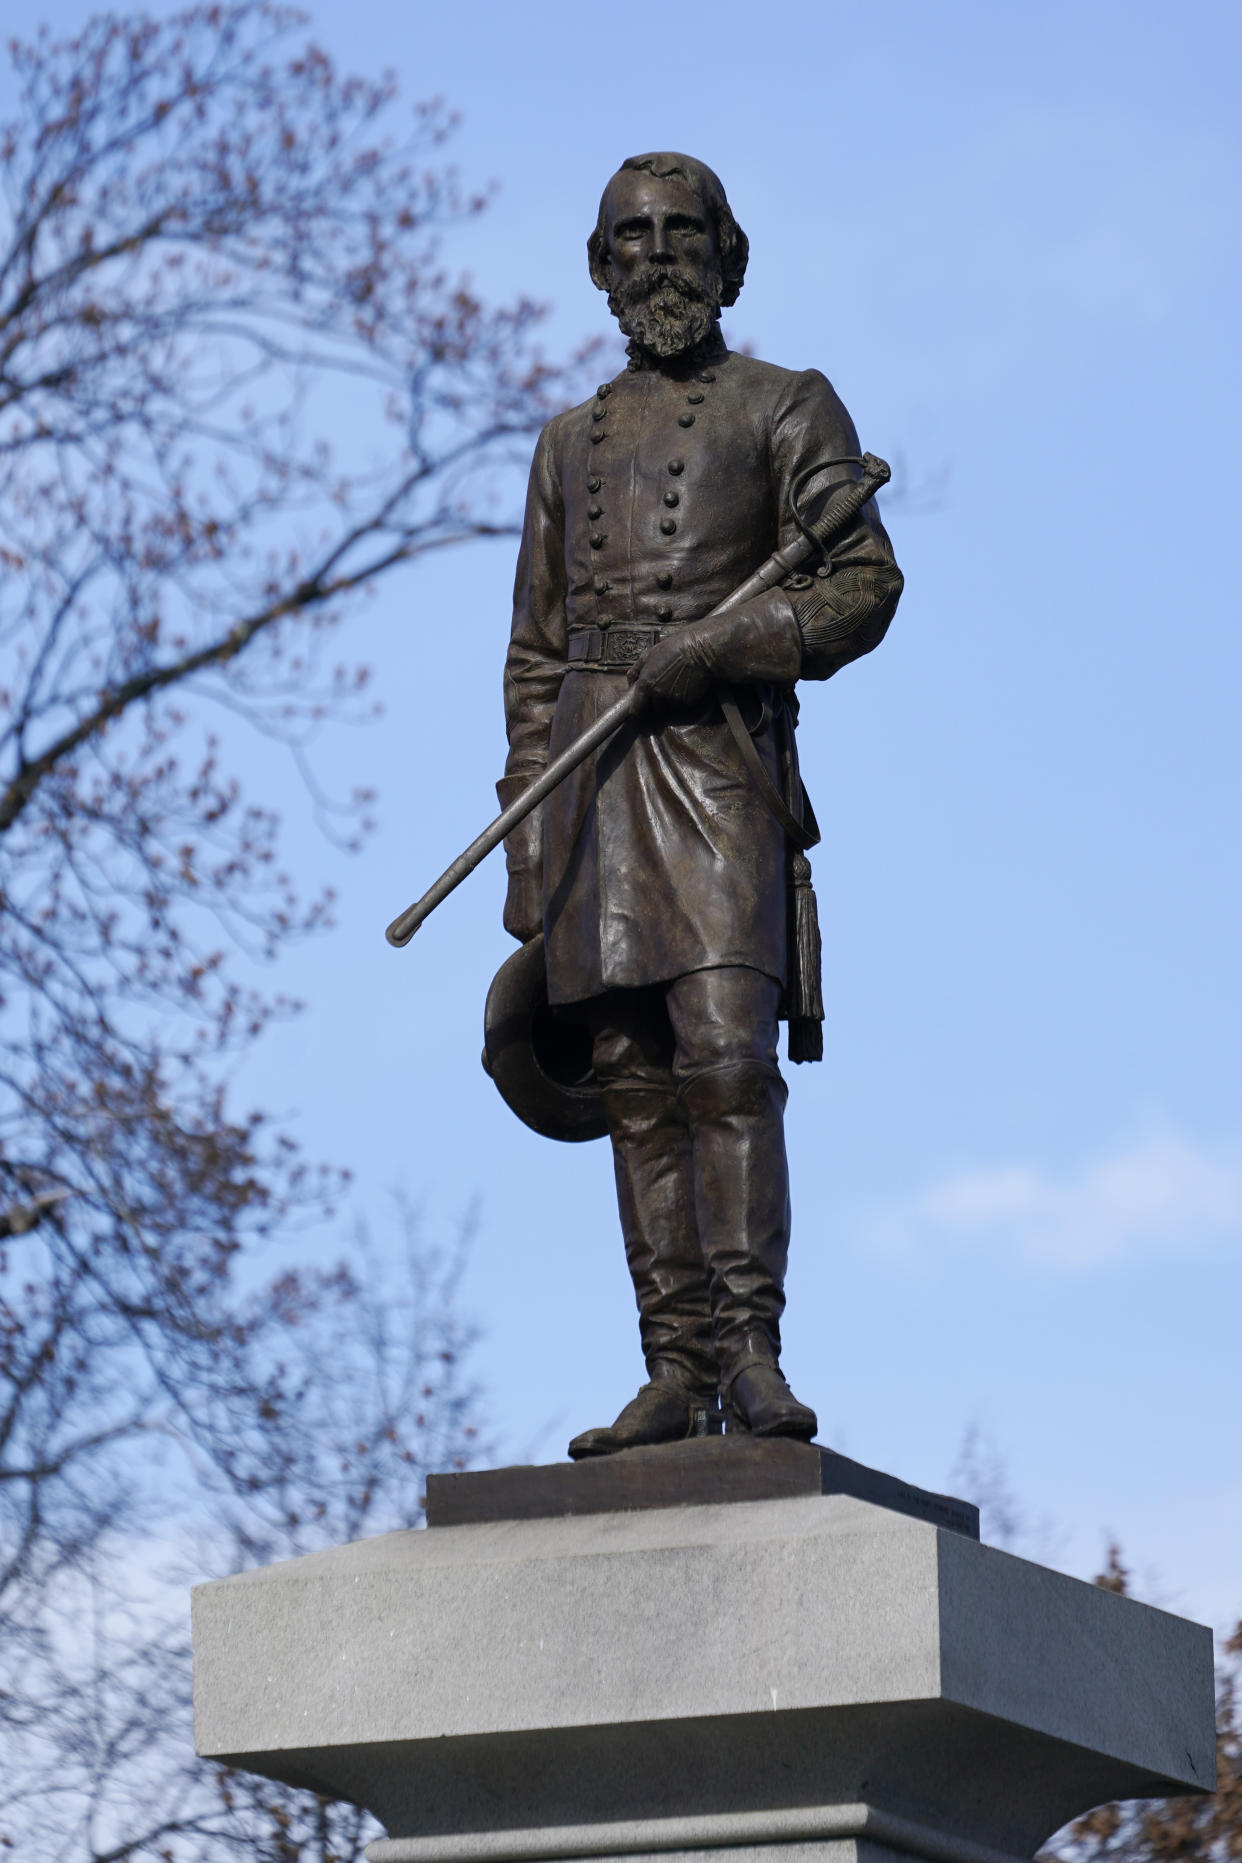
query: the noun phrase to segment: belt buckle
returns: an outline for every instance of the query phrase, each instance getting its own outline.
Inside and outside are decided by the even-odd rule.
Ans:
[[[630,664],[648,644],[649,630],[614,628],[607,632],[605,644],[605,656],[609,663]]]

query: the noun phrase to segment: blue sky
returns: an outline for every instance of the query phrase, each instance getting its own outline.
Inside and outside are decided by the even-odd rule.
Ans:
[[[1238,498],[1238,9],[1228,4],[826,4],[627,12],[542,1],[355,7],[328,0],[310,8],[316,34],[346,65],[395,69],[408,98],[443,94],[463,116],[454,154],[468,181],[500,184],[494,208],[449,252],[492,297],[524,291],[551,303],[550,348],[610,329],[583,257],[601,186],[623,155],[650,147],[687,149],[715,166],[752,241],[751,274],[727,329],[772,362],[826,371],[854,413],[864,444],[945,487],[932,509],[888,510],[908,588],[881,651],[805,697],[802,759],[825,835],[817,860],[829,1006],[826,1065],[792,1070],[789,1134],[796,1211],[785,1363],[837,1448],[925,1485],[947,1486],[967,1428],[987,1434],[1031,1513],[1049,1518],[1053,1561],[1087,1574],[1114,1532],[1159,1600],[1219,1624],[1242,1611],[1242,1475],[1236,1449],[1242,1270],[1242,1075],[1239,1068],[1239,628],[1232,541]],[[324,741],[325,780],[379,785],[382,830],[352,861],[318,841],[290,784],[291,845],[305,878],[331,877],[343,893],[339,930],[292,958],[278,982],[308,999],[306,1015],[273,1037],[240,1086],[286,1112],[307,1148],[349,1164],[379,1229],[389,1186],[403,1185],[441,1235],[479,1201],[468,1296],[487,1334],[479,1365],[505,1442],[551,1459],[574,1430],[610,1418],[642,1376],[604,1146],[560,1147],[529,1134],[506,1111],[478,1065],[483,995],[505,952],[500,865],[484,868],[401,954],[383,945],[383,926],[489,818],[504,749],[499,690],[514,550],[503,542],[409,571],[350,624],[348,640],[375,667],[385,720]],[[55,0],[46,16],[68,26],[88,10]]]

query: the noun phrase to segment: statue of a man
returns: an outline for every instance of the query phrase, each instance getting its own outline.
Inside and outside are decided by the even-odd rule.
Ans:
[[[857,475],[858,438],[846,409],[818,370],[788,371],[726,349],[719,314],[739,296],[749,249],[714,172],[682,154],[658,153],[628,159],[606,187],[588,249],[591,276],[629,340],[628,368],[587,403],[553,419],[539,437],[531,474],[504,685],[510,752],[499,792],[504,806],[632,684],[639,719],[576,771],[509,838],[506,928],[522,942],[544,932],[549,999],[588,1022],[614,1159],[621,1225],[636,1295],[648,1381],[610,1427],[589,1430],[569,1445],[575,1458],[706,1433],[722,1405],[729,1429],[811,1440],[818,1424],[778,1369],[790,1212],[776,1028],[790,980],[790,840],[771,803],[774,785],[797,816],[802,796],[793,747],[793,687],[799,678],[825,679],[880,642],[897,603],[902,580],[872,502],[819,567],[719,618],[703,619],[775,549],[798,535],[791,494],[815,511],[834,487]],[[721,687],[736,695],[768,783],[766,796],[717,700]]]

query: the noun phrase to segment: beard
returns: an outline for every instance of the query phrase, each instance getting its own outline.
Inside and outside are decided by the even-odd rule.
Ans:
[[[709,335],[720,316],[723,281],[719,271],[709,270],[693,273],[649,266],[615,285],[608,297],[608,305],[622,332],[647,352],[659,358],[672,358],[694,348]]]

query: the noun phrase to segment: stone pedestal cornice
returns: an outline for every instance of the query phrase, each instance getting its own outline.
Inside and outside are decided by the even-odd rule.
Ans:
[[[1213,1644],[1208,1630],[920,1521],[848,1496],[802,1498],[454,1526],[387,1536],[202,1586],[195,1595],[196,1739],[201,1754],[367,1806],[389,1832],[369,1850],[373,1863],[494,1863],[596,1857],[780,1857],[783,1863],[872,1863],[912,1855],[937,1863],[1016,1863],[1070,1818],[1107,1799],[1212,1789],[1214,1760]]]

